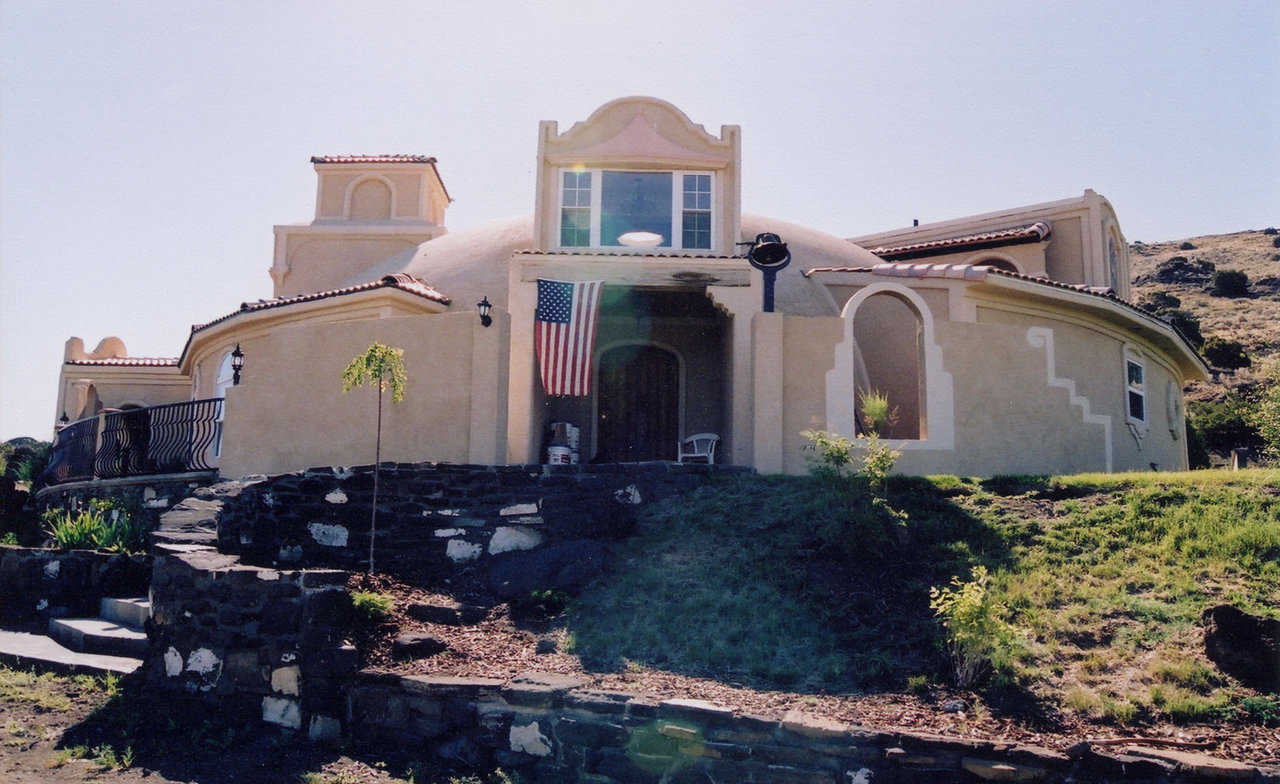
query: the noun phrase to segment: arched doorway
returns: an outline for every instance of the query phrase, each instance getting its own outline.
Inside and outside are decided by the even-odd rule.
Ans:
[[[859,385],[855,395],[873,392],[886,396],[895,414],[893,423],[882,427],[879,435],[895,439],[921,439],[926,437],[926,413],[923,337],[923,320],[912,303],[893,292],[876,292],[859,304],[855,312],[853,334],[865,368],[866,379],[854,379]],[[859,417],[859,430],[865,432],[866,426]]]
[[[603,462],[629,462],[649,460],[675,460],[680,423],[680,374],[679,359],[673,352],[652,344],[623,344],[605,350],[599,357],[596,416],[597,433],[595,460]]]

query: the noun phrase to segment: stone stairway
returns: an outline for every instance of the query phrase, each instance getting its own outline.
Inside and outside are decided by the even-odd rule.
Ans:
[[[100,603],[100,616],[95,618],[60,618],[50,619],[48,628],[49,636],[71,650],[84,653],[101,654],[111,656],[140,658],[146,654],[147,636],[143,628],[150,611],[150,602],[145,598],[103,598]]]
[[[150,613],[150,602],[145,598],[103,598],[100,603],[100,616],[95,618],[53,618],[48,623],[48,636],[18,631],[0,630],[0,659],[51,667],[65,671],[128,674],[140,668],[147,646],[147,635],[143,628]]]

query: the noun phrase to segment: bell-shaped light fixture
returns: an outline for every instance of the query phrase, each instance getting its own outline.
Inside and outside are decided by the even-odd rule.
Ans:
[[[749,263],[763,272],[763,312],[774,312],[774,293],[776,274],[790,263],[791,255],[787,246],[777,234],[765,232],[757,235],[747,255]]]
[[[245,356],[238,342],[235,348],[231,353],[231,362],[233,373],[233,385],[237,385],[240,383],[241,373],[245,364]]]
[[[490,314],[492,305],[488,300],[486,295],[476,305],[477,311],[479,315],[480,321],[483,327],[489,327],[492,323],[492,318]]]

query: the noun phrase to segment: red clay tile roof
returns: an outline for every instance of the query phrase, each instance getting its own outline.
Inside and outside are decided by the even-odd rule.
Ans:
[[[451,299],[421,280],[405,273],[396,273],[385,276],[377,281],[330,290],[282,298],[265,299],[241,304],[239,310],[202,324],[193,325],[191,330],[193,334],[232,318],[240,314],[318,300],[381,288],[396,288],[421,297],[447,305],[451,303]]]
[[[953,252],[958,249],[982,249],[1008,245],[1042,241],[1050,235],[1051,227],[1042,221],[1029,224],[996,231],[970,234],[935,240],[892,246],[880,246],[867,249],[872,253],[883,258],[901,260],[924,257]]]
[[[360,154],[352,155],[314,155],[309,160],[314,164],[340,164],[363,163],[404,163],[433,164],[437,162],[436,157],[417,154],[384,154],[378,155]]]
[[[66,360],[63,364],[72,365],[113,366],[144,367],[161,367],[178,366],[178,358],[138,357],[122,357],[120,358],[93,358]]]
[[[553,251],[529,249],[513,251],[518,255],[592,256],[599,256],[604,255],[618,257],[662,258],[685,259],[695,258],[700,259],[733,260],[745,260],[745,256],[733,256],[692,253],[652,253],[619,251],[608,249],[558,250]]]

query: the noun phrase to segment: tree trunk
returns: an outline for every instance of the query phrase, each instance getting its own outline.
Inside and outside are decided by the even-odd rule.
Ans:
[[[374,551],[378,497],[380,462],[380,452],[382,409],[382,381],[379,377],[378,383],[377,420],[372,511],[371,516],[369,551],[369,560],[368,573],[372,574],[374,570]]]

